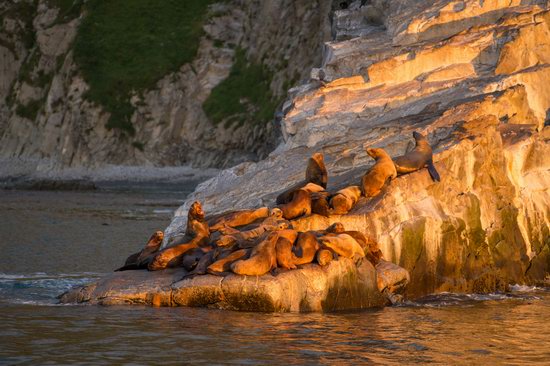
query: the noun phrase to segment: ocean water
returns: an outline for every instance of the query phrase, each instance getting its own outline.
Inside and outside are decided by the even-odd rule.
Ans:
[[[44,365],[77,364],[325,364],[506,364],[550,364],[550,290],[516,285],[506,293],[481,295],[469,294],[441,294],[383,309],[327,314],[265,314],[184,308],[114,307],[57,304],[56,296],[73,286],[93,281],[121,265],[129,254],[141,248],[151,233],[167,226],[173,213],[193,186],[176,187],[115,187],[93,192],[56,192],[0,191],[0,364]]]

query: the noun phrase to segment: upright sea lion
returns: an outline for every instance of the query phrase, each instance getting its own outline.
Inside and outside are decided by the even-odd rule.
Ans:
[[[326,248],[320,248],[316,253],[316,259],[319,265],[324,266],[331,262],[334,258],[334,254],[333,253],[330,249]]]
[[[128,257],[125,263],[125,265],[115,270],[116,271],[123,271],[133,269],[145,269],[147,266],[147,261],[149,257],[158,251],[162,243],[165,234],[161,231],[157,231],[150,237],[147,243],[143,249],[139,252],[133,254]]]
[[[345,233],[340,234],[323,236],[319,238],[319,243],[320,241],[322,247],[328,248],[332,250],[337,254],[344,257],[349,258],[356,260],[365,257],[364,251],[356,240],[352,237]]]
[[[296,241],[298,234],[297,230],[288,229],[279,231],[279,237],[276,244],[276,251],[277,263],[279,267],[286,269],[295,269],[296,267],[295,263],[296,257],[292,250],[294,242]]]
[[[309,231],[299,233],[296,242],[294,249],[294,253],[296,256],[295,264],[298,265],[310,263],[312,262],[319,247],[319,243],[315,234],[315,232]]]
[[[254,210],[241,210],[228,213],[217,217],[209,221],[211,231],[216,231],[223,227],[235,227],[247,225],[261,218],[265,218],[269,216],[269,209],[266,207],[262,207]]]
[[[287,203],[292,200],[292,197],[295,191],[301,188],[304,188],[308,183],[312,183],[319,186],[326,190],[328,179],[328,174],[324,163],[324,159],[322,153],[314,153],[308,161],[305,176],[305,180],[298,183],[292,186],[277,196],[276,203],[281,204]]]
[[[420,133],[415,131],[413,135],[416,144],[414,149],[402,156],[397,157],[393,159],[396,169],[398,174],[405,174],[427,167],[429,174],[434,181],[440,181],[440,177],[433,163],[433,158],[432,149],[426,137]]]
[[[250,249],[239,249],[216,261],[207,267],[207,272],[213,274],[218,274],[230,271],[230,265],[237,260],[241,259],[245,257],[250,253]]]
[[[257,246],[252,249],[249,259],[243,260],[238,260],[232,263],[230,267],[233,272],[241,275],[260,276],[277,267],[276,249],[276,245],[279,235],[277,232],[270,232]]]
[[[365,197],[373,197],[379,194],[382,188],[388,179],[394,179],[398,175],[394,164],[391,158],[383,149],[377,148],[366,148],[367,154],[377,161],[372,168],[362,177],[361,187],[362,193]]]
[[[196,201],[191,206],[188,213],[188,220],[185,235],[176,240],[172,246],[165,248],[156,254],[149,263],[147,268],[152,271],[164,269],[170,267],[177,267],[182,265],[183,256],[187,251],[198,247],[207,244],[209,240],[210,233],[208,225],[204,219],[205,215],[200,202]]]
[[[294,193],[292,201],[288,203],[277,206],[282,210],[284,219],[290,220],[299,217],[303,215],[311,215],[311,198],[309,193],[305,190],[299,189]]]
[[[330,199],[329,203],[330,209],[330,213],[336,215],[343,215],[348,213],[355,205],[358,201],[361,195],[361,188],[355,185],[347,187],[336,192]]]

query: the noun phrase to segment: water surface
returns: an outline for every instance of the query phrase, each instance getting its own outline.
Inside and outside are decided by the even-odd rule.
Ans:
[[[57,305],[56,296],[70,287],[97,279],[123,263],[127,255],[141,248],[151,233],[167,226],[172,213],[183,200],[191,187],[122,189],[112,188],[94,192],[46,192],[0,191],[0,363],[5,364],[241,364],[425,364],[548,364],[550,360],[550,293],[542,289],[519,287],[507,294],[469,295],[444,294],[401,306],[375,310],[329,314],[262,314],[186,308],[113,307]]]

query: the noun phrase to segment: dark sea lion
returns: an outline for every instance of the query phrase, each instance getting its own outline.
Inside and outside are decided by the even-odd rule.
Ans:
[[[377,161],[366,174],[362,177],[361,186],[362,194],[368,198],[378,195],[388,179],[394,179],[398,175],[394,164],[391,158],[383,149],[377,148],[366,148],[367,154]]]
[[[316,253],[316,259],[318,264],[322,266],[324,266],[328,264],[334,259],[334,255],[332,251],[330,249],[326,248],[320,248]]]
[[[216,231],[224,227],[235,227],[247,225],[261,218],[265,218],[269,216],[269,209],[266,207],[262,207],[254,210],[241,210],[228,213],[224,214],[213,219],[209,220],[210,230],[212,231]]]
[[[361,258],[365,258],[365,254],[363,249],[355,239],[346,233],[340,234],[323,236],[318,239],[321,244],[321,247],[330,249],[340,256],[353,259],[356,261]]]
[[[290,220],[304,215],[311,215],[311,200],[310,193],[304,190],[299,189],[294,193],[292,201],[288,203],[279,205],[278,208],[282,210],[284,219]]]
[[[184,278],[190,277],[198,275],[202,275],[206,274],[207,269],[215,260],[215,251],[209,251],[203,255],[199,261],[196,265],[194,269],[183,277]]]
[[[355,186],[350,186],[338,191],[330,198],[329,205],[330,209],[329,213],[336,215],[343,215],[348,213],[355,205],[358,201],[361,195],[361,187],[353,185]]]
[[[237,260],[245,258],[250,253],[250,249],[239,249],[216,261],[209,266],[208,266],[206,271],[211,274],[218,274],[230,271],[230,265]]]
[[[429,174],[434,181],[440,181],[440,177],[433,163],[433,158],[432,149],[426,137],[420,133],[416,131],[412,133],[416,143],[414,149],[402,156],[397,157],[393,159],[396,169],[398,174],[405,174],[427,167]]]
[[[206,254],[201,248],[195,248],[191,250],[190,250],[183,255],[182,264],[183,268],[189,272],[190,271],[194,270],[202,257]]]
[[[145,269],[147,266],[147,262],[148,258],[158,251],[162,243],[165,234],[161,231],[157,231],[150,237],[147,243],[143,249],[139,252],[133,254],[128,257],[126,261],[124,266],[117,269],[114,271],[121,271],[133,269]]]
[[[279,235],[276,231],[274,232],[270,232],[258,245],[253,248],[249,258],[245,260],[238,260],[232,263],[230,267],[233,272],[241,275],[260,276],[265,274],[271,270],[277,268],[276,245]]]
[[[295,230],[288,229],[279,231],[279,237],[276,244],[276,251],[277,263],[280,268],[287,269],[295,269],[296,267],[295,263],[296,257],[292,250],[294,243],[297,240],[298,232]]]
[[[298,183],[292,186],[277,196],[276,203],[281,204],[287,203],[292,200],[294,192],[300,188],[304,188],[308,183],[312,183],[326,189],[328,180],[328,174],[324,162],[323,154],[319,153],[315,153],[309,158],[305,175],[305,180]]]
[[[310,263],[312,262],[319,247],[319,243],[315,234],[315,232],[310,231],[299,233],[294,248],[294,253],[296,256],[295,264],[298,265]]]
[[[204,219],[205,215],[200,202],[196,201],[191,206],[188,213],[188,220],[185,235],[174,241],[172,245],[162,250],[155,255],[149,263],[147,267],[149,271],[161,270],[167,268],[180,267],[183,263],[183,255],[190,250],[208,244],[210,233],[208,225]]]

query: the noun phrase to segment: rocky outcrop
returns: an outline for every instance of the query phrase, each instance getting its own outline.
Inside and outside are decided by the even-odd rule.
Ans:
[[[389,300],[378,291],[377,270],[366,260],[357,266],[350,259],[340,258],[324,267],[314,264],[305,265],[298,269],[281,273],[275,276],[269,274],[262,276],[243,276],[231,274],[224,277],[208,275],[182,279],[186,272],[182,269],[170,269],[156,272],[140,271],[117,272],[95,283],[72,290],[60,296],[61,303],[82,303],[106,305],[120,305],[137,304],[159,306],[181,306],[204,307],[245,311],[280,312],[325,312],[341,310],[360,309],[384,306]],[[399,294],[399,285],[406,284],[406,279],[400,271],[394,277],[386,276],[386,287],[393,287],[391,293]]]
[[[276,100],[283,98],[289,86],[308,76],[311,67],[320,64],[322,42],[330,38],[329,20],[330,0],[299,3],[283,0],[272,2],[235,0],[212,5],[203,26],[205,32],[200,41],[199,51],[194,60],[158,81],[154,88],[136,94],[130,101],[135,111],[131,118],[134,133],[130,134],[106,127],[110,116],[101,106],[90,102],[85,95],[89,88],[74,58],[72,45],[85,14],[75,13],[72,17],[63,16],[55,1],[5,1],[0,8],[3,23],[0,38],[0,156],[6,163],[25,168],[20,174],[32,174],[46,170],[52,171],[68,168],[99,168],[110,165],[153,166],[178,166],[184,164],[202,167],[222,167],[266,155],[277,143],[278,130],[270,123],[244,124],[213,124],[201,107],[214,87],[227,78],[234,63],[236,48],[245,49],[247,60],[264,65],[272,74],[270,90]]]
[[[442,291],[486,292],[504,289],[511,283],[538,283],[550,277],[550,130],[547,119],[550,102],[547,85],[550,80],[550,65],[546,48],[550,47],[550,12],[546,1],[417,1],[402,0],[366,4],[378,12],[374,22],[357,15],[366,11],[359,1],[338,12],[337,40],[325,44],[322,68],[312,70],[310,82],[290,90],[290,97],[285,104],[282,124],[283,142],[265,159],[257,163],[245,163],[223,171],[216,177],[201,184],[178,211],[166,232],[167,240],[184,227],[186,213],[190,203],[199,198],[209,215],[233,209],[273,205],[276,194],[302,178],[307,158],[314,152],[323,152],[329,175],[329,190],[337,190],[352,182],[357,183],[372,161],[364,151],[364,145],[382,147],[392,156],[399,156],[412,147],[412,131],[417,130],[427,134],[435,153],[434,160],[442,178],[441,183],[434,183],[425,170],[400,177],[389,186],[382,196],[368,202],[362,201],[346,216],[325,218],[314,215],[296,222],[298,230],[321,229],[338,220],[349,230],[359,230],[378,239],[386,259],[402,266],[410,272],[411,281],[406,294],[411,298]],[[344,23],[353,29],[346,34]]]

